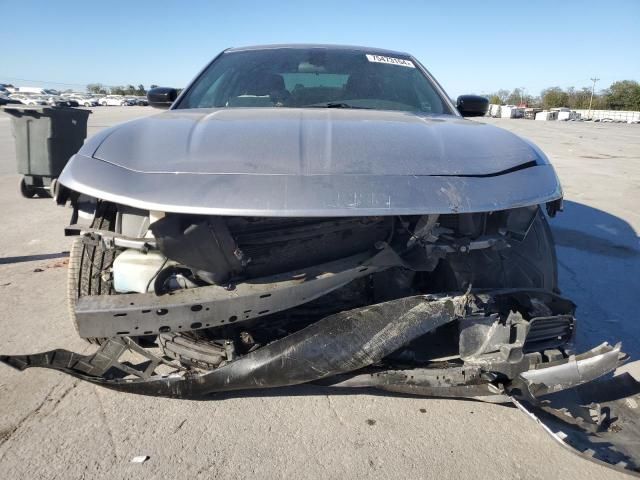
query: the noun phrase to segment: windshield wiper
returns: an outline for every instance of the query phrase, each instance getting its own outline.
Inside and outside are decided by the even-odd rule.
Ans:
[[[372,109],[369,107],[355,106],[345,102],[325,102],[309,105],[302,106],[305,108],[334,108],[355,109]]]

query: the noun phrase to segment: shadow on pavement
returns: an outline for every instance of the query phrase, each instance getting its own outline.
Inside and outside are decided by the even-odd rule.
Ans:
[[[559,281],[562,294],[575,302],[578,307],[577,347],[581,350],[607,340],[612,343],[622,341],[624,350],[635,359],[640,358],[640,311],[637,296],[640,286],[640,252],[638,235],[632,226],[622,219],[604,211],[571,201],[564,201],[564,211],[550,221],[557,247],[559,270]]]
[[[69,251],[64,251],[59,253],[41,254],[8,257],[0,258],[0,265],[26,262],[44,260],[61,258],[65,258],[69,256]]]

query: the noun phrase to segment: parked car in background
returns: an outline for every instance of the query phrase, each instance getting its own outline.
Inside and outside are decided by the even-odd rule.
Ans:
[[[21,104],[22,102],[10,96],[3,94],[0,93],[0,106],[2,106],[10,104]]]
[[[80,106],[91,107],[98,106],[99,102],[97,98],[87,95],[74,94],[70,98],[78,102]]]
[[[103,97],[99,101],[100,105],[105,106],[117,106],[128,105],[127,101],[124,97],[116,95],[108,95]]]
[[[46,96],[48,97],[44,97],[49,105],[52,106],[57,106],[61,107],[68,106],[67,101],[67,99],[59,96]]]
[[[79,102],[75,98],[59,95],[43,95],[19,93],[14,93],[6,97],[12,101],[9,103],[20,103],[26,105],[37,106],[35,105],[64,107],[79,107]]]
[[[141,106],[148,106],[148,102],[146,98],[142,97],[138,97],[140,98],[136,98],[136,105]]]
[[[58,96],[49,96],[48,98],[49,104],[53,106],[66,107],[79,107],[79,102],[75,98]]]
[[[25,95],[21,95],[17,93],[12,93],[8,96],[12,99],[17,101],[22,104],[26,104],[26,97]]]
[[[19,101],[23,104],[28,105],[48,105],[47,99],[41,96],[36,95],[20,94],[11,94],[11,98]]]

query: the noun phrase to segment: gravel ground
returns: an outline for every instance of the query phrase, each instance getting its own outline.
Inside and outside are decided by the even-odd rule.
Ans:
[[[328,478],[549,479],[594,479],[623,478],[621,474],[583,460],[565,450],[515,408],[473,402],[429,399],[374,393],[326,395],[321,388],[308,387],[256,392],[249,395],[224,394],[202,402],[141,397],[108,391],[55,372],[35,369],[20,373],[0,365],[0,471],[6,479],[73,478],[244,478],[257,475],[267,478]],[[587,348],[603,340],[622,340],[634,359],[640,358],[640,326],[635,317],[637,293],[640,289],[640,258],[637,233],[640,223],[640,126],[629,125],[482,119],[532,139],[551,157],[565,187],[566,210],[551,222],[558,245],[561,289],[579,305],[579,346]],[[2,307],[0,349],[3,354],[18,354],[61,347],[88,352],[91,348],[75,336],[68,318],[65,302],[66,255],[70,242],[62,232],[71,212],[45,199],[20,198],[9,119],[0,113],[0,201],[4,207],[0,215],[0,303]],[[155,112],[149,107],[96,107],[88,125],[90,134],[115,123]],[[131,464],[132,457],[149,455],[147,463]]]

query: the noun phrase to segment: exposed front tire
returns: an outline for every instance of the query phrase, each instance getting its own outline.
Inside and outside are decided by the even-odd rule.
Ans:
[[[67,296],[70,316],[77,333],[78,327],[76,313],[76,307],[77,301],[80,297],[90,295],[97,295],[114,294],[111,278],[110,268],[115,257],[112,251],[104,249],[100,243],[96,245],[86,245],[81,237],[76,237],[73,241],[69,258]],[[112,204],[99,203],[91,227],[97,229],[114,231],[115,225],[116,209]],[[97,338],[86,338],[89,343],[100,344],[103,339]]]

